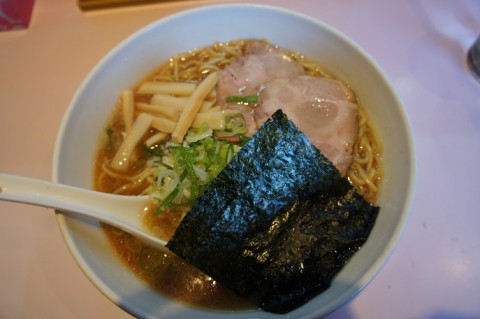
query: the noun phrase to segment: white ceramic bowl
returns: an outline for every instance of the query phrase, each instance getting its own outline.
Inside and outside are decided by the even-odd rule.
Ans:
[[[373,230],[367,242],[338,275],[329,289],[298,309],[289,314],[288,318],[318,318],[336,309],[356,295],[375,276],[392,252],[406,222],[412,195],[414,175],[413,144],[408,121],[401,103],[381,70],[365,52],[342,34],[323,23],[300,14],[281,9],[256,5],[219,5],[190,10],[164,18],[140,30],[113,49],[92,71],[78,90],[65,115],[57,140],[53,170],[55,181],[91,189],[94,155],[100,134],[123,88],[131,87],[169,57],[196,47],[209,45],[215,42],[246,38],[265,38],[276,44],[288,49],[300,52],[324,65],[338,77],[350,84],[367,110],[368,115],[377,126],[384,144],[384,163],[385,177],[379,202],[381,210]],[[278,316],[264,312],[216,312],[190,307],[174,302],[151,289],[124,267],[107,241],[97,222],[83,218],[74,218],[59,214],[58,223],[68,246],[77,262],[90,280],[111,300],[130,313],[138,317],[185,318],[272,318]]]

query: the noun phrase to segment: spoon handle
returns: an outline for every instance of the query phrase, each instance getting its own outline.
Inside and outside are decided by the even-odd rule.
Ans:
[[[85,194],[78,189],[71,190],[69,186],[63,185],[59,185],[46,181],[38,180],[30,178],[5,174],[0,174],[0,199],[2,200],[29,204],[62,210],[63,209],[69,209],[71,205],[80,205],[85,202]]]
[[[72,211],[86,216],[99,218],[99,210],[104,216],[103,211],[117,207],[124,196],[114,195],[94,191],[56,183],[19,176],[4,174],[0,174],[0,200],[4,200],[29,204],[67,211]],[[136,207],[145,205],[146,201],[143,203],[134,202]],[[110,218],[112,214],[108,213],[104,215]]]
[[[5,174],[0,174],[0,200],[16,202],[29,204],[51,208],[65,212],[71,212],[96,219],[117,227],[141,237],[151,243],[156,243],[156,245],[165,245],[165,242],[158,239],[145,232],[140,222],[140,214],[147,205],[148,201],[148,196],[126,196],[109,194],[41,180],[18,176]]]

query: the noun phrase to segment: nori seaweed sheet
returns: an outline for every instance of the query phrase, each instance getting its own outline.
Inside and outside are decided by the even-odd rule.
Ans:
[[[346,179],[342,178],[332,163],[315,148],[298,128],[279,109],[242,148],[226,167],[210,184],[185,217],[167,245],[169,249],[231,290],[253,301],[266,311],[277,313],[287,313],[302,305],[315,296],[328,288],[333,278],[366,240],[374,224],[379,208],[370,204],[361,197]]]

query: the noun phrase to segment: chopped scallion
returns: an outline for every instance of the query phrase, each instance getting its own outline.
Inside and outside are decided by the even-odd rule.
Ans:
[[[260,100],[259,99],[258,95],[247,95],[245,96],[228,96],[225,100],[229,103],[256,103]]]

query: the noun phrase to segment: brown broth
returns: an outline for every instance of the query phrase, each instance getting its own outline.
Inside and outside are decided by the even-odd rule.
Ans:
[[[211,278],[178,257],[172,253],[151,248],[129,234],[122,231],[111,226],[103,225],[103,229],[105,230],[112,245],[126,266],[151,286],[161,293],[178,301],[195,306],[209,308],[217,310],[250,310],[256,308],[252,303],[236,295],[222,286]]]
[[[132,270],[136,275],[162,294],[178,301],[195,306],[218,310],[232,311],[237,310],[249,310],[257,308],[254,304],[230,291],[211,278],[187,263],[172,253],[167,252],[152,248],[124,231],[108,225],[101,225],[105,232],[112,246],[126,267]],[[113,178],[102,172],[102,166],[106,163],[110,163],[115,154],[116,147],[114,137],[110,136],[97,153],[95,169],[95,181],[94,188],[102,192],[135,195],[146,186],[143,182],[136,187],[126,190],[119,188],[127,180],[121,177],[136,175],[141,169],[133,165],[126,173],[119,174],[119,178]],[[181,209],[170,209],[155,218],[151,211],[146,211],[142,221],[154,232],[162,231],[161,237],[167,240],[172,236],[174,231],[187,211],[188,207]],[[117,106],[105,134],[108,135],[122,129],[120,108]],[[137,161],[141,162],[142,150],[137,150]],[[154,132],[148,132],[144,138],[148,138]]]
[[[138,276],[161,293],[171,298],[191,305],[219,310],[244,310],[257,308],[255,305],[226,289],[212,279],[173,254],[151,248],[127,233],[107,225],[102,225],[113,247],[124,264]],[[123,138],[120,133],[124,129],[122,119],[120,101],[114,110],[106,131],[106,142],[102,143],[97,155],[94,176],[94,188],[103,192],[130,195],[139,195],[151,182],[132,183],[130,178],[141,172],[148,156],[144,148],[137,146],[134,163],[127,172],[121,173],[115,172],[116,178],[104,173],[104,166],[108,166]],[[193,50],[188,54],[174,57],[165,63],[149,75],[145,80],[164,80],[172,77],[176,80],[185,81],[197,80],[201,75],[193,64],[205,61],[212,50],[216,52],[229,44],[218,44],[203,50]],[[188,206],[176,209],[169,209],[157,216],[153,215],[151,210],[146,212],[142,218],[145,225],[155,234],[165,240],[169,239],[187,211]],[[292,53],[292,58],[303,65],[308,74],[331,77],[324,69],[300,55]],[[355,173],[359,166],[350,170],[349,177],[352,182],[361,192],[369,195],[368,199],[374,202],[378,192],[362,191],[361,181]],[[375,171],[379,172],[375,181],[376,185],[380,185],[381,169],[381,148],[369,147],[375,151],[375,160],[372,165]],[[239,50],[247,41],[234,42],[235,48],[228,51],[224,56],[231,60]],[[358,142],[354,162],[361,162],[363,145]],[[151,96],[134,94],[135,102],[148,102]],[[371,145],[379,145],[374,133],[372,142],[369,138],[363,140]],[[373,128],[368,122],[363,128],[367,133],[372,132]],[[156,131],[152,130],[145,134],[143,141],[153,135]],[[225,66],[226,61],[221,61],[215,66],[221,69]],[[179,70],[178,74],[170,75],[171,69]],[[129,187],[121,187],[128,182]]]

